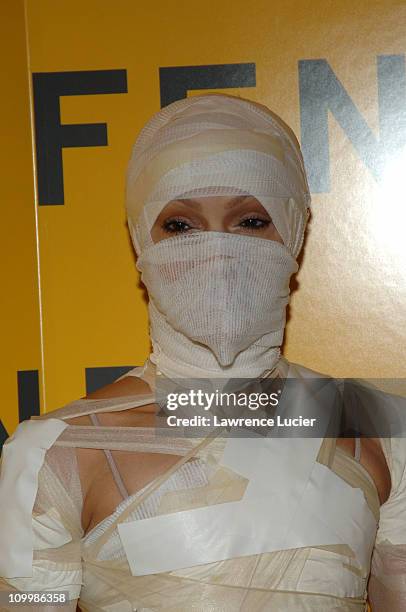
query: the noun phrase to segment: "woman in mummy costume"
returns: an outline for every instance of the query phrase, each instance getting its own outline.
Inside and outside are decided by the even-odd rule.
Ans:
[[[296,271],[309,213],[310,197],[301,152],[293,132],[272,112],[257,103],[222,94],[205,94],[178,101],[161,110],[146,124],[135,143],[127,174],[127,218],[140,272],[148,293],[152,350],[146,362],[100,390],[43,416],[22,423],[4,446],[0,484],[0,591],[66,591],[70,600],[64,609],[92,612],[218,612],[366,611],[369,601],[374,612],[406,610],[406,448],[402,438],[343,438],[328,436],[280,439],[269,435],[247,438],[208,433],[197,437],[156,435],[156,389],[158,380],[218,379],[296,379],[298,392],[306,394],[307,381],[326,376],[287,361],[281,353],[291,277]],[[52,610],[40,605],[26,609]],[[14,609],[3,601],[1,610]]]

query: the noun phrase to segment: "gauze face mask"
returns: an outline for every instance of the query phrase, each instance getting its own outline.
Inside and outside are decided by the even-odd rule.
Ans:
[[[174,329],[195,342],[208,347],[214,354],[220,366],[230,366],[238,353],[246,349],[266,334],[275,334],[275,345],[280,344],[285,322],[285,311],[289,296],[289,281],[291,274],[297,270],[297,264],[284,245],[267,239],[219,232],[205,231],[166,239],[144,250],[137,262],[144,283],[156,307]]]
[[[139,258],[137,264],[149,294],[150,332],[153,350],[150,359],[163,374],[172,377],[257,377],[274,368],[279,359],[285,324],[285,311],[289,298],[289,279],[298,268],[296,258],[302,246],[310,199],[300,148],[292,131],[272,112],[256,103],[220,94],[210,94],[177,101],[157,113],[143,129],[134,146],[127,177],[127,208],[130,233]],[[284,244],[252,235],[198,230],[168,238],[154,244],[151,231],[158,216],[170,201],[193,197],[249,195],[256,198],[269,214]]]

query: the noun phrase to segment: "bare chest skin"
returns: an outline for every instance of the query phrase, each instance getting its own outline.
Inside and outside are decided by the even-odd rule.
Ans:
[[[85,534],[112,513],[123,499],[115,482],[103,451],[95,449],[77,449],[77,459],[84,500],[82,515],[82,526]],[[111,451],[127,490],[131,496],[178,462],[179,456],[156,453],[136,453],[125,451]],[[361,442],[361,463],[373,478],[377,488],[381,504],[385,502],[390,493],[391,480],[385,457],[379,439],[363,438]],[[146,406],[120,412],[104,413],[98,415],[101,424],[107,426],[134,426],[135,418],[138,426],[153,426],[156,407],[151,404]],[[149,386],[142,380],[135,377],[128,377],[105,387],[85,397],[95,399],[149,392]],[[337,446],[354,457],[355,445],[354,440],[350,438],[337,439]],[[67,420],[68,423],[75,425],[88,425],[92,423],[87,415]]]

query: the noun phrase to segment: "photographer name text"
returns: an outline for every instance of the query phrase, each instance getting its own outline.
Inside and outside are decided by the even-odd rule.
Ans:
[[[275,418],[267,417],[259,418],[251,417],[219,417],[215,415],[208,417],[200,415],[196,415],[192,417],[178,417],[174,415],[167,416],[167,425],[171,427],[263,427],[281,427],[285,428],[292,427],[314,427],[317,420],[316,418],[309,418],[300,416],[294,417],[283,417],[279,415]]]

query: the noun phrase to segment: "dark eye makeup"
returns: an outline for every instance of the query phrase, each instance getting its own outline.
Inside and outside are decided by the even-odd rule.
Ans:
[[[162,229],[168,233],[181,233],[186,232],[193,228],[191,227],[190,223],[181,218],[177,217],[172,217],[165,220],[162,224]]]
[[[185,220],[185,218],[179,217],[170,217],[163,222],[161,226],[162,229],[169,234],[184,233],[197,228],[190,224],[190,220]],[[252,214],[239,221],[235,228],[242,228],[242,229],[255,232],[263,230],[269,227],[272,222],[270,219],[265,219],[258,215]]]
[[[257,231],[266,229],[272,223],[270,219],[265,219],[259,216],[254,215],[250,215],[244,219],[240,222],[238,226],[251,231]]]

